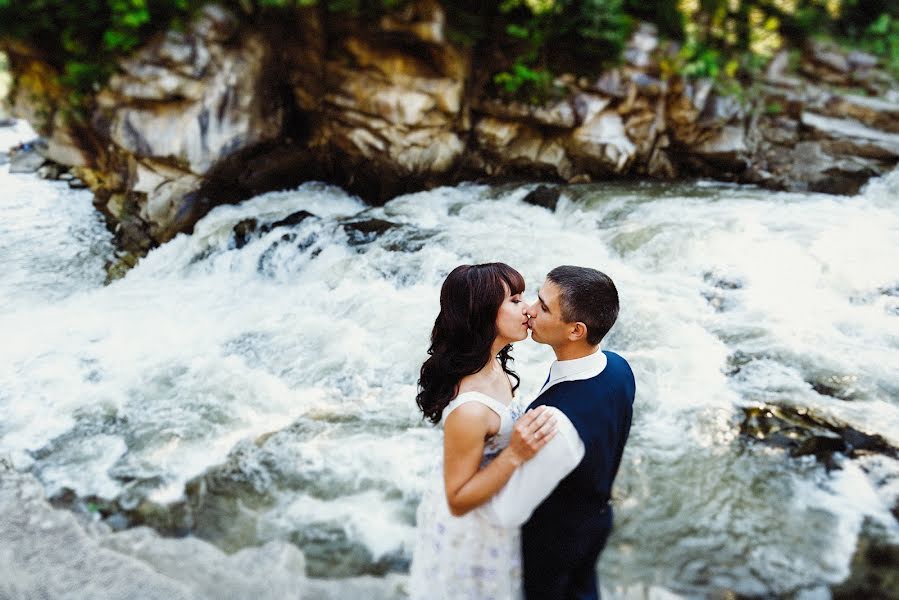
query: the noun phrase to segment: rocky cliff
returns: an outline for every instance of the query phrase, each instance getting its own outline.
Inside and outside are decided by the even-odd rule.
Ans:
[[[190,229],[211,207],[316,178],[336,183],[376,204],[404,192],[470,179],[494,177],[583,182],[619,177],[679,178],[701,176],[784,189],[853,194],[870,178],[893,169],[899,159],[899,89],[868,54],[841,52],[819,44],[807,47],[798,66],[790,69],[786,52],[773,60],[765,76],[736,95],[721,95],[711,81],[662,76],[659,41],[652,27],[644,24],[633,34],[620,67],[590,76],[561,75],[556,82],[562,92],[557,99],[539,106],[501,100],[489,94],[485,57],[448,41],[444,10],[433,0],[422,0],[373,24],[336,16],[318,8],[301,9],[249,25],[221,7],[209,5],[187,29],[160,34],[120,63],[118,73],[100,89],[89,114],[77,120],[65,111],[50,68],[33,49],[6,45],[15,81],[11,102],[14,114],[28,119],[47,138],[46,158],[71,167],[96,193],[96,205],[106,215],[121,248],[139,254]]]

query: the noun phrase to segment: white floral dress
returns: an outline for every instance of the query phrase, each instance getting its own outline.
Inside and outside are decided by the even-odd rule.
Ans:
[[[417,511],[417,531],[409,582],[410,597],[414,600],[516,600],[523,598],[522,586],[520,528],[504,528],[491,524],[481,511],[476,509],[460,517],[451,515],[446,501],[441,457],[431,474],[431,479]],[[476,401],[488,406],[500,416],[500,430],[486,441],[482,468],[508,445],[518,405],[507,406],[487,395],[477,392],[465,392],[457,396],[443,411],[441,425],[454,409],[467,402]]]

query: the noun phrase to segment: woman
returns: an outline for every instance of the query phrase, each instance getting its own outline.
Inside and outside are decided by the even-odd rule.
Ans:
[[[416,401],[426,419],[444,426],[442,478],[437,477],[425,494],[417,513],[418,530],[410,577],[411,598],[445,599],[464,598],[507,600],[521,598],[520,530],[495,527],[478,511],[470,512],[493,497],[507,482],[516,468],[535,454],[555,434],[555,423],[544,407],[524,414],[514,428],[510,406],[520,378],[509,368],[511,343],[527,338],[528,328],[523,277],[504,263],[459,266],[448,275],[441,288],[440,309],[432,331],[428,359],[422,364]]]

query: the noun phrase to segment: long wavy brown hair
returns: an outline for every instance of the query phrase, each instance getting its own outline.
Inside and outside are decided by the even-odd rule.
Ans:
[[[440,422],[443,410],[456,395],[460,379],[480,371],[491,359],[491,349],[497,335],[496,320],[498,311],[506,297],[506,288],[514,295],[523,292],[526,283],[520,273],[504,263],[487,263],[476,265],[462,265],[455,268],[444,281],[440,295],[440,310],[431,333],[431,343],[428,351],[429,357],[421,367],[416,401],[425,418],[436,424]],[[509,368],[511,345],[507,345],[497,355],[503,370],[514,380],[513,393],[519,386],[520,378]]]

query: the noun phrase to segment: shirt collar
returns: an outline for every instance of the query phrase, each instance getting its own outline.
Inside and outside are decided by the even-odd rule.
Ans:
[[[607,360],[600,347],[597,347],[597,351],[589,355],[575,359],[560,361],[558,360],[553,363],[550,370],[549,382],[561,379],[573,380],[590,378],[600,373],[605,367]]]

